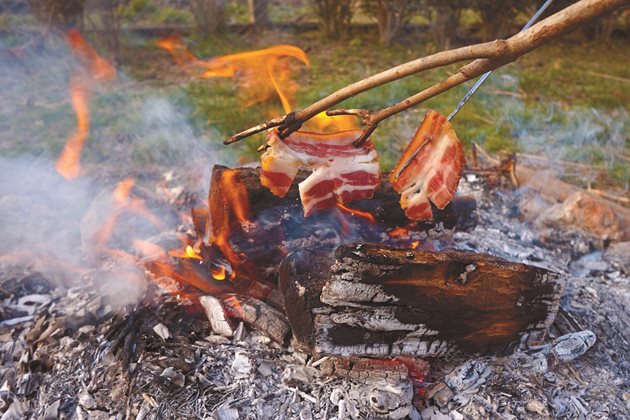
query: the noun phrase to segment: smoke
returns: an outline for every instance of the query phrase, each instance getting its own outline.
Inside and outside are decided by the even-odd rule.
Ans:
[[[493,75],[482,101],[494,103],[492,107],[488,106],[484,107],[488,116],[497,127],[508,130],[509,136],[514,139],[520,152],[538,157],[537,163],[546,161],[549,166],[561,175],[577,176],[586,183],[590,183],[603,174],[614,179],[627,187],[630,180],[629,164],[626,150],[630,131],[630,115],[626,109],[620,108],[609,110],[583,106],[563,104],[551,101],[535,103],[527,102],[520,96],[518,78],[508,75]],[[505,95],[498,99],[493,92],[503,91]]]
[[[65,266],[63,281],[82,282],[81,276],[88,271],[98,278],[99,292],[114,295],[112,302],[129,303],[140,297],[144,288],[144,269],[119,259],[115,268],[105,270],[92,257],[89,245],[103,232],[103,226],[112,221],[118,225],[104,249],[132,252],[131,245],[135,239],[146,240],[163,232],[175,232],[181,222],[173,207],[156,187],[178,190],[184,189],[206,197],[211,168],[215,163],[231,163],[226,156],[220,156],[214,146],[220,140],[215,133],[201,133],[192,123],[184,100],[161,88],[141,85],[122,73],[114,83],[90,85],[90,131],[80,159],[84,175],[70,182],[55,172],[55,161],[76,125],[76,117],[70,103],[69,90],[71,74],[79,65],[61,37],[47,36],[39,44],[15,50],[0,47],[0,113],[6,117],[0,127],[0,258],[36,266],[45,277],[57,281],[61,276],[52,267]],[[147,210],[122,211],[115,217],[116,205],[112,200],[117,183],[129,178],[136,179],[130,194],[141,199]]]
[[[8,159],[0,157],[0,238],[0,253],[9,253],[16,250],[26,251],[35,258],[39,254],[51,255],[77,265],[80,259],[80,235],[78,224],[86,210],[93,196],[92,187],[88,180],[82,179],[75,182],[68,182],[56,173],[50,161],[24,156]]]

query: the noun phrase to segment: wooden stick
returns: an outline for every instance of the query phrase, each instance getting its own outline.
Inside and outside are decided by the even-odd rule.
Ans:
[[[420,92],[392,106],[376,112],[352,110],[353,114],[361,117],[367,128],[365,133],[357,142],[361,142],[373,132],[381,121],[484,73],[502,66],[564,34],[581,24],[630,4],[630,0],[581,0],[506,40],[497,40],[441,52],[405,63],[352,84],[341,89],[301,110],[265,122],[234,135],[223,143],[230,144],[269,128],[278,127],[280,136],[285,137],[299,129],[304,122],[344,100],[366,91],[390,82],[424,71],[468,60],[476,60],[464,66],[456,73],[443,81]],[[345,110],[340,110],[337,115],[342,115]]]

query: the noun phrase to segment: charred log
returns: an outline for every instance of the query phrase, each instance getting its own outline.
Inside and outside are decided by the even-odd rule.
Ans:
[[[406,354],[419,357],[442,356],[457,353],[502,353],[511,349],[511,345],[530,336],[543,334],[555,318],[565,280],[562,275],[540,268],[512,262],[487,255],[448,250],[439,252],[414,251],[372,244],[343,246],[337,249],[334,262],[327,271],[311,268],[331,263],[329,258],[315,255],[304,258],[304,253],[291,253],[283,263],[280,279],[281,289],[285,297],[285,308],[296,341],[317,355],[388,356]]]
[[[346,214],[335,208],[319,212],[305,219],[296,185],[307,176],[306,172],[298,174],[297,179],[285,197],[279,199],[260,183],[260,173],[258,168],[245,168],[231,169],[218,165],[213,168],[209,197],[209,215],[207,226],[211,243],[218,247],[237,273],[237,278],[275,283],[278,265],[288,252],[302,248],[317,248],[332,251],[340,244],[340,234],[345,230],[354,241],[381,242],[380,235],[390,229],[403,226],[409,230],[425,231],[441,223],[447,228],[470,229],[476,225],[475,211],[476,203],[473,197],[458,197],[443,210],[434,209],[435,219],[430,222],[410,224],[399,205],[399,196],[385,180],[373,199],[353,202],[351,208],[373,215],[376,220],[376,226],[354,216]],[[201,251],[206,261],[216,261],[212,250],[206,249]]]

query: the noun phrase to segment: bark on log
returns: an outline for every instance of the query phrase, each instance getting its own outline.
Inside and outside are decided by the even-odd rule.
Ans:
[[[222,303],[228,316],[242,320],[247,324],[256,329],[281,345],[285,344],[290,331],[285,315],[263,302],[257,299],[233,294],[227,296],[222,299]]]
[[[513,344],[530,336],[543,334],[553,321],[559,306],[559,299],[565,283],[564,276],[541,268],[511,262],[487,255],[450,250],[438,252],[414,251],[370,244],[341,246],[335,253],[335,261],[327,272],[317,266],[330,264],[330,258],[310,255],[305,259],[306,252],[290,254],[281,265],[280,286],[285,298],[285,310],[295,338],[303,349],[308,349],[316,355],[390,356],[404,354],[420,357],[441,356],[457,353],[504,353]]]

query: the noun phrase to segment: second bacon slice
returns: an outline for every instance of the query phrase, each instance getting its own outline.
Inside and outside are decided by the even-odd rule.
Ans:
[[[362,130],[351,130],[328,134],[296,131],[283,140],[278,135],[277,130],[270,130],[267,134],[267,143],[269,147],[262,156],[261,183],[277,196],[282,197],[287,193],[300,168],[313,170],[312,174],[298,185],[305,216],[311,215],[314,211],[335,206],[338,202],[346,204],[352,201],[371,198],[380,182],[380,170],[377,153],[370,139],[358,148],[353,146],[353,142],[362,134]]]
[[[401,206],[409,219],[418,221],[431,219],[433,215],[429,201],[442,210],[454,197],[465,162],[463,147],[449,121],[435,110],[429,110],[420,126],[390,176],[390,181],[395,190],[401,194]]]

